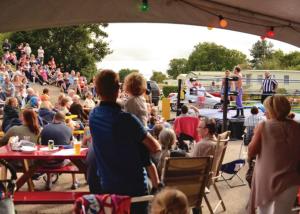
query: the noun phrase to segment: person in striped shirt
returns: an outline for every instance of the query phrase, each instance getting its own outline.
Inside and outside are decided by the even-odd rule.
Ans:
[[[271,74],[270,72],[266,71],[265,74],[265,79],[263,80],[261,90],[262,90],[261,101],[262,105],[264,101],[268,96],[271,96],[275,94],[275,90],[277,89],[278,85],[277,81],[274,79],[272,79]]]

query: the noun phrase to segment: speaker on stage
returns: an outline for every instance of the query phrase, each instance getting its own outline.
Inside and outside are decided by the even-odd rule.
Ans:
[[[244,135],[244,119],[240,118],[236,118],[238,119],[230,119],[229,122],[229,129],[231,132],[231,139],[234,140],[241,140],[242,138],[243,133]]]

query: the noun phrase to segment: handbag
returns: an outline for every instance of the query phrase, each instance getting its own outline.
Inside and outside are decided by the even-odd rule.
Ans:
[[[9,170],[11,176],[10,179],[6,179],[0,180],[0,213],[11,214],[15,214],[15,212],[13,200],[13,196],[15,189],[16,185],[15,184],[17,177],[15,169],[6,161],[2,159],[0,159],[0,164]]]

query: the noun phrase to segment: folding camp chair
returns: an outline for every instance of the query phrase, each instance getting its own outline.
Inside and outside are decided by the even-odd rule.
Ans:
[[[226,211],[226,208],[223,200],[216,184],[216,182],[220,177],[220,173],[219,175],[221,165],[223,161],[227,147],[228,142],[231,131],[227,131],[223,133],[218,135],[216,147],[214,155],[213,160],[211,171],[212,171],[212,176],[209,181],[208,186],[208,187],[212,186],[216,193],[218,198],[218,202],[214,208],[214,210],[212,207],[206,195],[204,197],[210,213],[215,213],[220,205],[222,205],[223,210]],[[209,191],[205,192],[209,194]]]
[[[246,185],[246,184],[242,178],[238,174],[241,169],[245,164],[245,159],[239,159],[232,161],[228,163],[222,165],[221,168],[221,174],[222,178],[224,179],[219,181],[223,181],[224,180],[230,188],[232,188]],[[237,185],[233,185],[228,182],[229,181],[233,179],[235,177],[237,177],[241,182],[241,183]],[[228,174],[232,174],[231,175],[230,177],[226,177],[225,178],[224,173]]]
[[[195,157],[191,158],[183,157],[166,158],[164,167],[162,172],[162,176],[161,180],[165,186],[175,188],[183,192],[187,197],[189,202],[189,206],[194,208],[194,213],[201,213],[201,207],[202,199],[205,194],[205,187],[208,181],[209,177],[209,173],[211,166],[212,161],[212,157],[211,156],[207,157]]]

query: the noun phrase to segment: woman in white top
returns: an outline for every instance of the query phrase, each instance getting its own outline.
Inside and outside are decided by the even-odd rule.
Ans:
[[[83,107],[86,108],[93,109],[95,106],[95,102],[93,100],[93,96],[92,92],[88,91],[85,96],[86,96],[86,98],[83,104]]]

